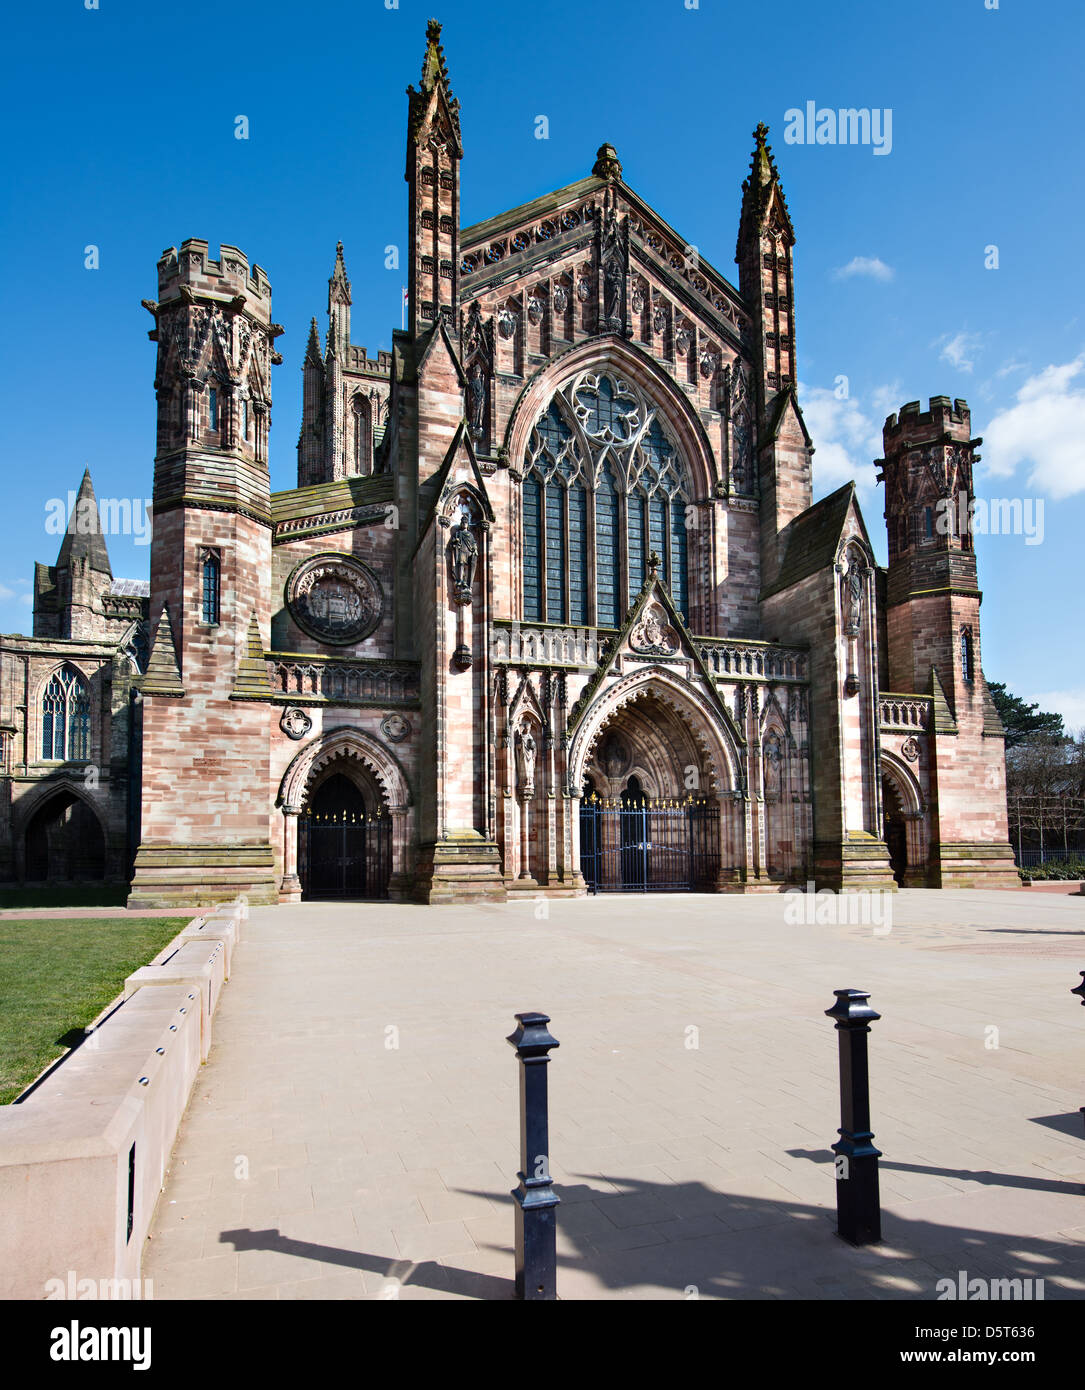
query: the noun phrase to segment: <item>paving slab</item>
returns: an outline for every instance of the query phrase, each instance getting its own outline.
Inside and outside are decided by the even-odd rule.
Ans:
[[[564,1299],[935,1298],[941,1277],[1045,1278],[1046,1298],[1080,1298],[1085,1284],[1085,1016],[1069,992],[1085,965],[1085,898],[1056,893],[907,890],[895,896],[887,935],[857,924],[792,925],[781,897],[625,896],[549,903],[542,922],[516,904],[449,908],[343,903],[254,908],[217,1014],[214,1044],[183,1122],[143,1262],[159,1298],[510,1299],[518,1141],[517,1064],[505,1041],[518,1011],[542,1009],[561,1043],[550,1063],[552,1171],[559,1196],[559,1292]],[[884,1244],[856,1251],[836,1238],[832,1144],[839,1123],[836,1032],[824,1013],[841,987],[866,988],[880,1014],[869,1037],[873,1125],[881,1150]]]

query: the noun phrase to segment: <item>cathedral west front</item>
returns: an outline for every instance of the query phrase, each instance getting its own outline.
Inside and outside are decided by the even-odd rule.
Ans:
[[[314,318],[304,358],[296,488],[271,492],[268,457],[277,337],[268,272],[237,248],[190,238],[161,256],[152,314],[157,411],[150,582],[115,580],[99,529],[70,527],[55,564],[36,567],[34,635],[0,638],[0,873],[14,881],[99,878],[130,882],[129,906],[197,907],[244,894],[255,904],[332,897],[454,902],[621,891],[773,892],[812,881],[828,889],[1012,885],[1018,881],[1007,836],[1003,736],[982,672],[977,563],[967,519],[978,440],[964,400],[909,402],[887,420],[878,476],[884,486],[889,565],[879,567],[852,483],[814,503],[811,441],[795,392],[794,230],[765,127],[759,126],[738,213],[736,286],[712,267],[626,183],[616,149],[604,143],[584,179],[472,226],[460,226],[461,123],[435,21],[429,25],[420,84],[409,89],[407,119],[409,278],[406,326],[375,359],[351,339],[351,288],[343,246],[336,248],[323,333]]]

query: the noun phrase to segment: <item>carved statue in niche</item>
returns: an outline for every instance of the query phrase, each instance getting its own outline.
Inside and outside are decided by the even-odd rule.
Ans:
[[[486,382],[482,368],[477,358],[469,369],[466,393],[467,397],[468,419],[472,437],[477,440],[481,439],[483,433],[486,401]]]
[[[448,545],[453,580],[454,594],[458,601],[467,603],[471,602],[471,592],[478,554],[478,544],[473,533],[468,515],[465,510],[461,515],[459,524],[452,530]]]
[[[602,233],[601,252],[601,264],[603,283],[603,315],[607,327],[620,328],[623,322],[626,257],[624,239],[612,210],[607,214]]]
[[[517,779],[521,795],[528,797],[534,795],[535,768],[537,749],[535,740],[529,727],[525,725],[517,734],[516,745]]]
[[[781,744],[778,734],[772,732],[766,740],[764,747],[764,778],[765,794],[767,798],[776,799],[780,792]]]
[[[615,320],[620,318],[621,312],[621,293],[623,274],[623,269],[618,259],[615,255],[608,262],[605,268],[604,289],[604,315],[609,320]]]
[[[864,571],[857,557],[852,555],[845,578],[847,610],[846,615],[845,633],[849,636],[858,636],[860,631],[864,580]]]

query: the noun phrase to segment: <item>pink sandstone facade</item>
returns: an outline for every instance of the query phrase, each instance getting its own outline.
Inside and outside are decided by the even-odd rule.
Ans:
[[[590,887],[770,891],[813,880],[822,888],[1015,884],[1007,833],[1002,731],[982,677],[976,564],[971,535],[941,529],[942,503],[968,499],[977,445],[964,401],[909,402],[884,427],[888,569],[878,568],[852,484],[813,504],[811,442],[796,398],[792,223],[763,125],[743,187],[733,287],[626,185],[615,149],[604,144],[589,178],[469,228],[459,226],[461,127],[436,24],[430,23],[420,87],[408,89],[409,267],[408,325],[375,360],[350,340],[351,290],[340,245],[330,281],[324,346],[314,319],[306,351],[297,489],[272,494],[267,470],[272,366],[279,362],[268,277],[238,249],[190,239],[161,257],[154,317],[158,427],[149,596],[150,656],[133,676],[143,725],[138,836],[129,831],[132,906],[287,901],[322,893],[445,901],[582,894]],[[92,681],[106,657],[39,643],[3,638],[2,708],[10,874],[25,877],[25,834],[42,777],[72,781],[72,767],[44,767],[34,715],[43,681],[69,665]],[[101,789],[80,799],[107,827],[112,873],[124,858],[123,818]],[[101,615],[109,590],[100,584],[87,610]]]

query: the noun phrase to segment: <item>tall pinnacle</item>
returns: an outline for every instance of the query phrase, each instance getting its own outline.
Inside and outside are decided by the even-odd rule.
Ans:
[[[337,241],[336,255],[333,273],[329,280],[329,303],[352,304],[350,283],[346,273],[342,241]]]

